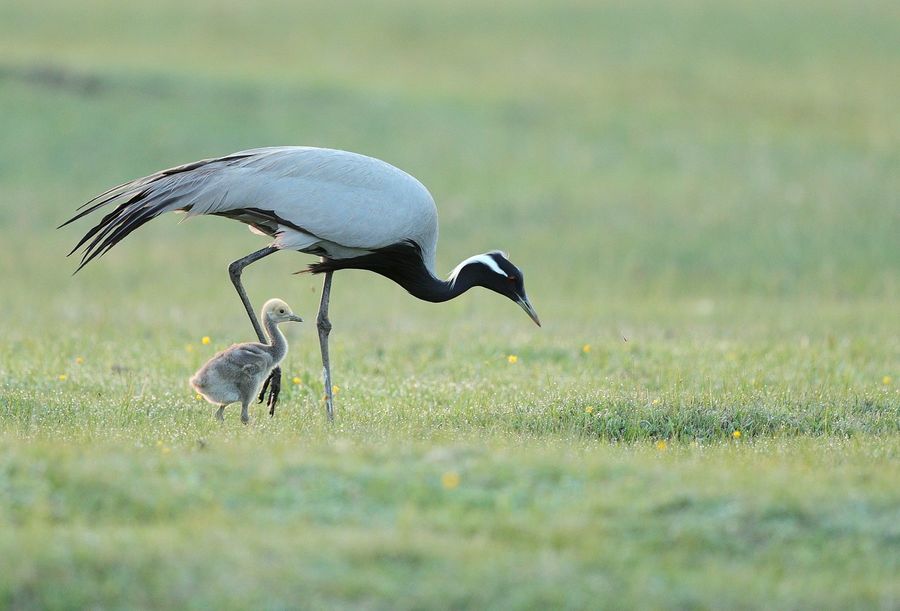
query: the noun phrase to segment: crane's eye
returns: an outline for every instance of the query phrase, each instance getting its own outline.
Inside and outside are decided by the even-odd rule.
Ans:
[[[507,278],[506,278],[508,282],[513,283],[517,280],[516,279],[514,276],[507,276]]]

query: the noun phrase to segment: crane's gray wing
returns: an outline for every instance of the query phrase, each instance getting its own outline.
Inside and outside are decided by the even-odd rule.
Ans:
[[[64,226],[105,206],[115,203],[115,208],[84,236],[70,254],[83,247],[81,267],[106,252],[133,231],[164,212],[179,211],[191,216],[211,214],[233,218],[249,225],[258,232],[274,237],[276,247],[316,252],[315,244],[322,243],[348,248],[348,257],[406,240],[413,240],[421,246],[426,257],[432,260],[437,238],[437,217],[433,200],[425,187],[412,176],[380,160],[344,151],[306,147],[272,147],[242,151],[228,156],[189,163],[119,185],[89,201]]]

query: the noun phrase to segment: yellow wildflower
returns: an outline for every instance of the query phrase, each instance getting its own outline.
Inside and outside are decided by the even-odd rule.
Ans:
[[[740,439],[742,435],[741,431],[739,430],[735,430],[734,432],[733,430],[732,437],[735,439]]]
[[[202,345],[206,345],[210,344],[211,340],[212,339],[208,336],[203,336],[201,340]]]
[[[337,395],[340,390],[340,386],[334,385],[332,387],[332,397],[336,395]],[[322,401],[327,401],[328,397],[327,394],[322,396]]]
[[[591,352],[591,345],[589,344],[584,344],[582,348],[582,352],[585,354],[587,354]]]
[[[292,383],[296,385],[298,385],[302,384],[302,380],[300,377],[296,376],[295,375],[292,379]]]
[[[655,398],[652,402],[652,405],[658,405],[660,404],[660,400],[659,398]]]
[[[75,363],[79,365],[80,365],[84,363],[84,358],[80,356],[78,356],[77,358],[76,356]]]
[[[199,393],[195,395],[195,399],[198,401],[202,400],[203,399],[202,395],[200,395]]]
[[[445,489],[450,490],[457,488],[460,482],[460,478],[459,474],[455,471],[448,471],[443,473],[441,477],[441,484]]]
[[[888,375],[885,375],[882,379],[882,383],[885,385],[890,385],[892,382],[892,377]]]
[[[68,379],[68,375],[66,374],[61,374],[58,376],[58,380],[61,381],[65,381]]]
[[[667,449],[667,442],[664,440],[658,440],[656,443],[656,448],[661,451],[663,451]]]
[[[585,412],[589,414],[592,414],[594,410],[595,409],[591,406],[589,406],[585,408]]]
[[[512,355],[512,354],[507,357],[507,359],[510,364],[514,364],[518,362],[518,356],[516,355]]]

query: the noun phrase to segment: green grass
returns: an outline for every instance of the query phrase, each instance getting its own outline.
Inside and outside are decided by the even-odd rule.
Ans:
[[[441,3],[74,3],[0,3],[0,307],[0,607],[439,608],[897,608],[900,604],[900,333],[900,114],[900,20],[892,2],[819,2]],[[227,279],[226,264],[263,244],[239,225],[223,219],[157,219],[73,278],[74,262],[63,257],[88,225],[54,230],[79,204],[112,184],[176,163],[261,145],[290,143],[347,148],[384,158],[418,176],[436,196],[442,224],[437,266],[445,271],[470,254],[503,247],[524,270],[529,294],[545,325],[537,330],[515,305],[480,290],[440,307],[415,301],[384,279],[352,271],[336,276],[332,310],[337,422],[325,423],[314,326],[293,326],[282,403],[274,420],[258,405],[243,428],[233,407],[220,427],[185,379],[218,348],[250,338],[249,326]],[[293,275],[309,258],[286,252],[249,269],[244,278],[255,304],[278,295],[311,322],[318,301],[318,280]],[[457,488],[441,486],[446,474],[459,475]]]
[[[40,442],[0,453],[5,488],[4,521],[14,526],[0,535],[4,548],[18,550],[0,561],[8,585],[1,591],[11,605],[88,606],[100,599],[139,606],[220,607],[383,605],[394,599],[400,608],[512,606],[748,607],[773,599],[789,607],[892,606],[898,595],[896,472],[872,467],[898,458],[898,443],[870,437],[850,441],[802,439],[790,445],[769,441],[733,447],[676,445],[662,451],[551,438],[524,444],[496,438],[393,446],[344,438],[300,444],[266,426],[224,434],[205,425],[206,446],[189,440],[173,445],[137,444],[124,456],[121,443],[76,447]],[[445,491],[439,482],[446,471],[459,473],[460,487]],[[803,482],[817,472],[815,486]],[[53,589],[40,582],[52,578]]]

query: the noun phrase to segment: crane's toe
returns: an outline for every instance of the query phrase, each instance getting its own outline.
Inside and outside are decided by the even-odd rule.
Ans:
[[[270,416],[274,416],[275,408],[280,394],[281,384],[281,367],[276,367],[264,383],[261,390],[257,401],[262,404],[268,390],[267,406],[270,408],[269,411]]]
[[[273,378],[275,369],[266,379],[263,384],[259,393],[257,402],[261,403],[264,401],[271,382]]]

